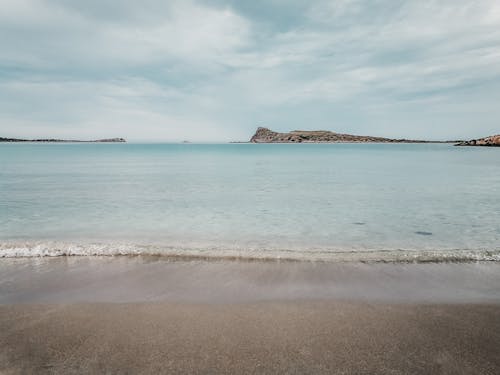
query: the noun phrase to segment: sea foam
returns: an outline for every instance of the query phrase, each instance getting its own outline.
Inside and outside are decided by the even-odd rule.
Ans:
[[[435,250],[409,249],[377,249],[373,250],[361,249],[337,249],[333,248],[309,249],[254,248],[222,247],[186,247],[155,244],[111,243],[107,242],[97,243],[83,243],[52,241],[29,241],[25,242],[7,241],[0,244],[0,258],[52,257],[71,256],[156,256],[191,259],[264,260],[314,261],[331,262],[365,262],[369,263],[384,262],[409,263],[416,262],[464,262],[487,261],[500,261],[500,249],[439,249]]]

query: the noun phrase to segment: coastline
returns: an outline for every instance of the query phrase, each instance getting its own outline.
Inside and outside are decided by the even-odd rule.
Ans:
[[[60,139],[50,138],[34,139],[30,139],[10,138],[0,137],[0,143],[124,143],[127,141],[123,138],[112,138],[89,140],[76,140]]]
[[[226,261],[238,260],[245,261],[289,261],[294,262],[363,263],[437,263],[500,262],[500,248],[487,249],[481,248],[448,248],[444,249],[424,248],[390,248],[376,247],[372,248],[346,247],[262,247],[248,245],[244,246],[205,244],[195,244],[187,245],[174,242],[170,244],[139,242],[92,241],[20,240],[0,241],[0,258],[25,258],[78,256],[76,257],[99,256],[144,256],[163,257],[167,259],[189,260]]]
[[[54,147],[3,147],[3,184],[0,253],[0,373],[367,373],[454,373],[494,374],[500,371],[496,350],[500,345],[500,257],[497,202],[498,162],[491,152],[449,150],[447,146],[420,146],[270,147],[131,145],[124,147]],[[40,165],[52,166],[42,172]]]
[[[188,303],[253,303],[265,301],[338,300],[392,303],[500,303],[500,262],[452,263],[369,263],[351,262],[339,263],[317,262],[275,262],[263,261],[180,259],[151,256],[131,257],[73,257],[0,259],[0,304],[91,303],[134,303],[157,302]]]

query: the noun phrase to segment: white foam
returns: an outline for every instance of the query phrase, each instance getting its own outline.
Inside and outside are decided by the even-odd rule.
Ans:
[[[500,261],[500,249],[443,249],[439,250],[419,249],[389,249],[381,250],[320,248],[322,249],[300,249],[216,247],[187,247],[150,244],[112,243],[105,242],[99,243],[82,243],[51,241],[31,241],[25,242],[10,241],[0,243],[0,258],[47,257],[72,256],[133,256],[142,255],[191,258],[266,260],[328,261],[335,262],[461,262],[488,261]]]

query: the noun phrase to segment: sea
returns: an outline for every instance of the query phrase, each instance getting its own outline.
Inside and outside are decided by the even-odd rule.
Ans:
[[[157,255],[166,257],[388,262],[500,261],[500,148],[455,147],[451,144],[146,144],[132,143],[2,143],[0,147],[0,257]]]

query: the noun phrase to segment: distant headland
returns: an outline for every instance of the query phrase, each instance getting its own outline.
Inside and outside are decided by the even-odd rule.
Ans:
[[[494,135],[487,137],[478,139],[474,139],[469,141],[464,141],[457,144],[455,145],[458,146],[479,146],[496,147],[500,147],[500,134],[498,135]]]
[[[31,142],[54,143],[123,143],[127,141],[123,138],[114,138],[94,140],[74,140],[52,139],[26,139],[10,138],[6,138],[0,137],[0,142]]]
[[[369,136],[363,136],[337,133],[329,131],[320,130],[316,131],[311,131],[297,130],[286,133],[280,133],[260,126],[250,140],[251,143],[455,143],[458,141],[433,141],[423,140],[397,139]]]

